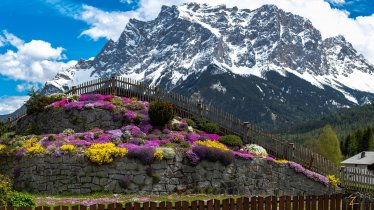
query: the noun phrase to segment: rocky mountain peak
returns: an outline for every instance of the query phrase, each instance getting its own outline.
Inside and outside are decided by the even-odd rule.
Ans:
[[[235,103],[258,107],[257,112],[261,109],[261,113],[270,113],[273,120],[275,115],[282,115],[279,107],[289,106],[293,109],[301,109],[303,114],[322,113],[337,107],[353,106],[364,102],[361,98],[374,99],[374,73],[374,67],[341,36],[333,37],[323,40],[321,34],[308,19],[284,11],[273,5],[264,5],[254,10],[233,8],[229,8],[224,5],[212,6],[206,4],[188,3],[180,6],[163,6],[157,18],[148,22],[131,19],[117,41],[110,40],[93,60],[79,62],[76,66],[61,72],[53,80],[48,82],[46,88],[54,91],[63,89],[74,84],[97,78],[108,78],[112,76],[123,76],[143,81],[148,84],[155,85],[187,95],[192,94],[199,98],[215,102],[211,95],[218,95],[214,92],[220,86],[220,98],[225,98],[228,104]],[[252,103],[247,100],[257,101],[262,106]],[[313,104],[314,108],[306,108],[307,104]],[[238,86],[249,91],[237,90]],[[297,100],[303,102],[295,106]],[[273,107],[277,103],[282,105]],[[203,86],[200,82],[207,83]],[[243,96],[238,95],[239,91]]]

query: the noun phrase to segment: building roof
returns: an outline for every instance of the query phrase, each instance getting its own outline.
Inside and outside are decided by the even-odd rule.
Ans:
[[[374,164],[374,152],[372,151],[366,151],[357,154],[341,162],[341,164],[350,164],[365,165],[369,165]],[[364,153],[364,157],[362,157],[362,153]]]

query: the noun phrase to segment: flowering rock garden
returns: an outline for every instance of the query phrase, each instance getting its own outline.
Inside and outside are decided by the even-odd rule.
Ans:
[[[175,116],[173,105],[163,102],[150,103],[129,98],[96,94],[65,97],[60,94],[53,103],[46,106],[43,111],[29,115],[31,120],[24,120],[22,126],[18,127],[18,134],[9,133],[0,138],[0,172],[15,179],[14,187],[19,190],[25,190],[35,193],[70,193],[81,194],[97,192],[169,194],[173,192],[190,193],[194,191],[213,193],[243,194],[247,193],[276,194],[322,194],[332,189],[328,178],[306,169],[294,162],[283,160],[278,160],[267,154],[266,150],[257,145],[243,145],[241,138],[233,135],[221,135],[217,125],[200,120],[197,122]],[[67,121],[60,133],[46,133],[45,130],[57,131],[55,124],[60,122],[53,117],[39,125],[36,116],[45,113],[49,116],[56,116]],[[72,113],[84,113],[85,122],[71,119]],[[36,125],[25,124],[33,121]],[[50,128],[45,124],[53,124]]]

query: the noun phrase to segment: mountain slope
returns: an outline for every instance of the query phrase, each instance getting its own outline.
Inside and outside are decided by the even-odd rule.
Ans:
[[[255,10],[242,10],[220,6],[213,7],[203,4],[190,3],[178,7],[174,6],[170,7],[164,6],[156,19],[147,22],[131,19],[117,41],[110,40],[94,59],[86,61],[82,60],[75,66],[59,73],[53,80],[47,82],[42,92],[46,94],[65,90],[69,86],[97,78],[107,78],[113,76],[124,76],[140,80],[152,85],[157,85],[169,90],[173,90],[185,95],[190,95],[223,108],[243,118],[267,128],[272,128],[290,122],[295,122],[320,115],[342,107],[352,107],[371,102],[374,98],[374,67],[341,36],[334,37],[323,40],[319,31],[305,18],[285,12],[273,5],[265,5]]]

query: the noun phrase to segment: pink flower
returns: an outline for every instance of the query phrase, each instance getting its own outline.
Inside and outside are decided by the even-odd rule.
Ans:
[[[137,116],[135,112],[131,111],[127,111],[125,114],[125,118],[129,120],[137,119],[136,118]]]
[[[67,98],[64,98],[60,100],[53,103],[52,102],[53,107],[57,107],[55,108],[59,107],[63,107],[67,105],[68,103],[68,102]]]
[[[124,103],[126,103],[124,104],[129,103],[133,101],[129,98],[124,98]]]

